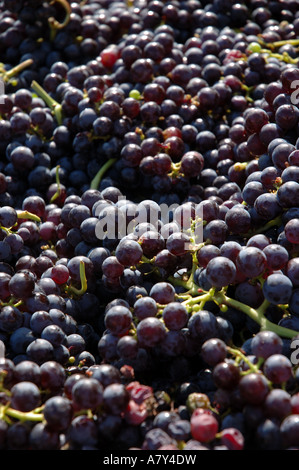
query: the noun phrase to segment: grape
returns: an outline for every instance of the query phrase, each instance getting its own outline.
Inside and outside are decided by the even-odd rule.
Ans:
[[[298,438],[298,427],[299,419],[298,414],[292,414],[289,416],[285,417],[281,424],[280,429],[281,434],[284,447],[287,448],[294,446],[297,446]]]
[[[23,316],[21,312],[15,307],[6,306],[1,309],[0,314],[0,329],[3,331],[9,332],[10,333],[18,329],[23,326]]]
[[[49,341],[42,338],[38,338],[30,342],[26,349],[26,353],[29,359],[35,362],[39,365],[40,365],[49,360],[52,360],[53,358],[54,347],[53,346]]]
[[[282,442],[279,424],[278,424],[276,420],[272,419],[264,419],[258,426],[256,434],[257,434],[257,438],[259,442],[259,448],[263,450],[281,449]]]
[[[238,429],[234,428],[225,428],[221,433],[221,443],[226,446],[229,450],[243,450],[245,441],[243,434]]]
[[[76,333],[72,333],[68,335],[67,335],[65,344],[72,355],[76,355],[80,353],[85,349],[86,343],[84,339],[80,334]]]
[[[294,287],[298,287],[299,285],[299,260],[298,258],[294,258],[290,260],[289,260],[286,267],[286,272],[287,276],[291,281]]]
[[[168,304],[174,301],[175,299],[175,290],[173,286],[170,283],[166,282],[159,282],[152,287],[149,294],[156,302],[163,305],[164,304]]]
[[[289,309],[291,314],[295,316],[298,316],[299,310],[299,291],[298,289],[294,289],[291,297],[289,303]]]
[[[254,206],[255,209],[260,216],[266,220],[270,220],[278,216],[282,212],[281,201],[278,196],[272,193],[265,193],[260,195],[255,199]]]
[[[191,426],[189,421],[187,420],[179,419],[179,420],[172,422],[168,425],[167,431],[169,435],[173,438],[177,440],[182,440],[187,441],[190,436],[191,430]]]
[[[235,298],[239,301],[254,308],[259,307],[264,300],[262,290],[259,284],[251,284],[248,280],[240,283],[236,286],[235,293]]]
[[[285,233],[287,240],[291,243],[298,244],[299,242],[299,219],[294,219],[287,222],[287,224],[285,226]]]
[[[267,124],[269,119],[267,113],[262,109],[258,109],[252,108],[246,113],[245,122],[244,121],[246,131],[251,134],[257,132],[259,132],[264,125]]]
[[[189,318],[188,313],[185,307],[179,303],[175,302],[170,302],[165,307],[162,314],[165,325],[169,330],[179,330],[185,327],[187,323]]]
[[[269,357],[266,360],[263,368],[265,376],[272,382],[276,384],[280,384],[286,381],[292,377],[292,364],[288,358],[281,354],[274,354]]]
[[[287,304],[291,298],[293,287],[291,280],[286,276],[282,274],[270,274],[263,285],[263,292],[266,299],[270,302],[276,304]]]
[[[204,240],[206,241],[208,240],[212,243],[216,245],[221,245],[225,240],[228,233],[228,227],[225,221],[219,220],[213,220],[215,221],[210,221],[204,228]]]
[[[70,425],[73,415],[73,411],[70,400],[64,397],[56,396],[50,398],[45,402],[44,411],[44,416],[48,426],[51,429],[58,431],[58,432],[66,430]]]
[[[267,416],[271,418],[276,418],[282,420],[292,412],[291,402],[291,398],[289,394],[283,390],[275,389],[270,391],[265,400],[265,411]]]
[[[209,261],[207,265],[206,270],[207,280],[214,286],[219,287],[223,287],[230,284],[234,283],[236,275],[236,267],[234,263],[229,259],[223,256],[217,256]]]
[[[237,256],[240,251],[242,247],[241,246],[238,242],[234,241],[227,241],[225,242],[220,247],[220,255],[228,258],[235,263]]]
[[[119,244],[115,252],[115,255],[120,264],[124,266],[131,266],[135,265],[141,260],[143,253],[141,246],[135,241],[133,240],[126,240]]]
[[[33,278],[29,273],[23,272],[19,272],[14,274],[11,278],[9,282],[9,288],[11,295],[13,295],[17,298],[25,298],[30,297],[33,291],[35,283]]]
[[[226,344],[221,339],[215,338],[211,338],[204,342],[201,349],[201,355],[205,362],[209,365],[213,367],[217,364],[224,361],[226,357],[227,353]]]
[[[226,214],[225,219],[225,223],[226,223],[229,230],[234,233],[246,233],[250,230],[251,226],[251,218],[249,212],[248,213],[245,209],[239,208],[233,208]]]
[[[213,379],[217,387],[229,390],[234,388],[239,382],[240,376],[238,368],[232,364],[224,361],[221,361],[214,367],[213,372]]]
[[[147,296],[138,299],[134,304],[134,315],[138,318],[136,319],[141,320],[147,317],[153,317],[157,315],[158,309],[156,301],[151,297]]]
[[[114,384],[108,385],[105,389],[103,393],[103,404],[106,410],[110,413],[114,415],[118,415],[125,410],[129,402],[130,396],[124,385],[116,383]]]
[[[55,265],[51,271],[51,276],[55,283],[59,285],[62,284],[66,283],[69,278],[69,271],[67,267],[67,266],[61,264],[61,265]]]
[[[214,245],[210,244],[212,245],[204,245],[201,249],[197,251],[197,259],[201,267],[206,267],[209,261],[215,257],[220,255],[220,249]]]
[[[166,241],[166,249],[172,254],[176,256],[180,256],[185,254],[190,250],[191,246],[191,240],[189,236],[183,232],[175,232],[170,235]]]
[[[111,384],[116,383],[120,383],[121,381],[121,376],[119,371],[117,368],[110,364],[101,364],[94,367],[89,368],[89,372],[91,376],[100,382],[103,387],[105,387]]]
[[[202,155],[198,152],[188,152],[182,156],[181,163],[181,169],[184,174],[188,177],[189,176],[199,176],[203,168],[204,164],[204,159]]]
[[[218,326],[216,318],[214,314],[206,310],[201,310],[203,311],[196,312],[190,317],[187,326],[189,331],[192,338],[199,339],[204,342],[205,341],[212,338],[217,337]]]
[[[56,392],[62,389],[66,377],[64,369],[62,365],[53,360],[48,361],[44,361],[40,366],[41,378],[41,386],[46,389]]]
[[[165,246],[165,242],[162,236],[158,233],[154,231],[146,231],[139,239],[139,244],[140,242],[143,252],[143,253],[146,257],[151,259],[152,258],[158,254],[164,247]]]
[[[20,423],[22,422],[18,422],[10,426],[7,430],[7,445],[10,449],[21,450],[25,450],[28,445],[29,430],[26,424]]]
[[[263,251],[267,258],[267,264],[270,269],[277,270],[281,269],[285,267],[289,259],[289,254],[287,250],[282,246],[281,245],[272,243],[272,244],[267,245],[263,250]]]
[[[145,450],[152,450],[150,451],[156,450],[166,445],[172,444],[175,442],[163,429],[157,428],[153,428],[146,433],[142,449]]]
[[[37,385],[31,382],[27,381],[21,381],[14,385],[11,390],[11,404],[13,408],[21,411],[26,412],[31,411],[40,405],[41,401],[41,397],[39,389]]]
[[[46,423],[36,423],[32,429],[29,436],[29,443],[32,448],[36,450],[59,450],[59,433],[50,429]]]
[[[269,391],[269,386],[265,376],[257,373],[251,373],[241,378],[239,383],[239,387],[241,395],[247,404],[258,405],[263,403]]]
[[[166,334],[166,330],[164,324],[158,319],[153,317],[149,317],[140,321],[140,322],[137,326],[137,338],[140,343],[146,347],[153,347],[160,343],[164,338]]]
[[[298,204],[299,197],[298,194],[299,194],[298,189],[298,183],[294,181],[287,181],[278,188],[277,195],[278,202],[283,208],[287,208],[296,207]]]
[[[81,446],[93,446],[97,444],[98,439],[98,435],[96,423],[91,419],[85,415],[81,415],[76,417],[72,420],[69,428],[70,440],[74,445]]]
[[[196,410],[192,415],[190,420],[191,428],[191,434],[193,438],[203,443],[208,442],[214,439],[218,430],[218,424],[217,419],[213,416],[205,413],[197,415]]]
[[[97,380],[93,378],[83,378],[75,383],[72,389],[72,398],[75,404],[78,409],[93,409],[100,405],[103,401],[103,388],[101,384]]]
[[[280,354],[283,348],[283,344],[282,340],[276,333],[269,331],[261,331],[256,334],[252,340],[251,345],[251,349],[253,354],[257,357],[261,357],[264,359],[266,359],[274,354]]]
[[[120,338],[117,344],[117,351],[120,357],[126,359],[135,359],[138,353],[138,343],[135,338],[131,337],[133,336],[126,335]]]
[[[266,266],[267,259],[263,251],[258,248],[254,247],[246,247],[240,251],[236,259],[236,265],[239,270],[247,277],[252,278],[256,277],[262,274]]]
[[[118,335],[122,335],[128,331],[131,325],[132,321],[132,317],[131,313],[129,309],[123,306],[114,306],[116,307],[111,307],[108,311],[105,316],[105,325],[113,334]]]

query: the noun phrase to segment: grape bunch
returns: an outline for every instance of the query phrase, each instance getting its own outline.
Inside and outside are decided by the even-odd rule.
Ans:
[[[1,397],[0,448],[4,450],[96,450],[100,451],[147,450],[286,450],[299,448],[298,362],[299,326],[299,149],[298,63],[299,19],[296,0],[250,0],[237,3],[230,0],[207,0],[65,1],[4,0],[0,2],[0,82],[4,86],[0,98],[0,351],[0,393]]]

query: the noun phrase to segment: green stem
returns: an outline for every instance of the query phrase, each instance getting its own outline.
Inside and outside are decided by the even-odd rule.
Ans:
[[[49,95],[35,80],[33,80],[31,86],[34,91],[40,96],[53,112],[58,124],[61,125],[62,123],[62,106]]]
[[[34,421],[39,422],[43,421],[44,417],[42,413],[35,413],[34,411],[30,412],[22,412],[9,407],[10,408],[5,408],[4,412],[3,414],[19,420],[22,421]]]
[[[1,231],[2,230],[8,235],[12,233],[12,230],[9,228],[2,226],[0,226]]]
[[[18,74],[26,68],[33,64],[33,59],[28,59],[14,67],[8,71],[5,71],[3,75],[3,77],[4,81],[8,81],[11,78]]]
[[[281,47],[285,45],[290,45],[295,46],[299,45],[299,39],[296,39],[292,40],[287,40],[277,41],[269,44],[273,47],[277,48]]]
[[[206,302],[213,300],[215,289],[212,288],[209,292],[203,292],[203,294],[184,301],[182,303],[187,309],[188,313],[192,314],[203,309],[204,307]]]
[[[227,346],[227,352],[238,358],[248,365],[250,371],[255,373],[259,372],[259,367],[251,362],[246,355],[243,354],[240,350]]]
[[[198,294],[200,290],[199,286],[197,286],[195,282],[190,280],[190,278],[186,281],[181,278],[173,276],[168,276],[168,281],[177,286],[183,287],[187,290],[186,291],[185,295],[193,296]]]
[[[97,173],[95,177],[93,178],[91,182],[90,189],[98,189],[100,183],[103,177],[103,176],[106,172],[117,160],[117,158],[111,158],[103,165]]]
[[[59,173],[60,165],[57,165],[56,168],[56,178],[57,190],[55,194],[54,194],[50,200],[50,203],[52,203],[60,196],[61,192],[60,182]]]
[[[27,219],[32,220],[37,222],[41,222],[41,221],[40,217],[35,214],[28,212],[30,211],[24,210],[26,211],[17,211],[17,215],[18,219]]]
[[[293,330],[288,328],[282,327],[272,322],[266,318],[262,312],[264,308],[264,304],[262,304],[261,310],[250,307],[234,299],[229,298],[225,294],[221,292],[217,292],[214,296],[214,300],[218,303],[227,305],[241,311],[246,314],[251,318],[258,324],[261,326],[261,330],[270,331],[274,332],[280,336],[288,338],[292,338],[298,335],[298,331]]]
[[[57,3],[58,3],[62,6],[65,11],[65,18],[62,23],[61,23],[54,18],[55,17],[50,17],[48,20],[49,25],[51,30],[50,37],[50,38],[52,42],[55,38],[57,30],[64,29],[62,28],[66,27],[70,20],[71,8],[70,4],[65,0],[51,0],[50,5]]]
[[[192,268],[189,278],[186,284],[186,286],[188,290],[193,289],[193,288],[195,284],[194,279],[194,275],[197,268],[197,259],[196,262],[193,260]],[[194,253],[193,255],[193,259],[194,259]],[[196,258],[196,255],[195,256]]]
[[[270,302],[265,299],[262,304],[261,304],[259,308],[257,308],[257,312],[261,315],[263,315],[268,307],[270,306]]]
[[[80,261],[80,277],[81,287],[82,288],[78,289],[73,286],[69,286],[67,289],[67,292],[75,294],[75,295],[80,297],[81,296],[86,292],[87,288],[87,282],[85,270],[85,265],[84,261]]]

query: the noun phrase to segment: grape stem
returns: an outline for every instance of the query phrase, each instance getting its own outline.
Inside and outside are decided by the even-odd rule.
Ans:
[[[2,79],[6,82],[10,80],[13,77],[18,74],[26,68],[33,64],[33,59],[28,59],[26,60],[14,67],[8,71],[3,71],[2,74]]]
[[[267,48],[272,50],[276,48],[279,48],[285,45],[299,46],[299,41],[298,39],[294,39],[292,40],[286,40],[276,41],[272,43],[265,43],[264,41],[260,40],[259,41],[260,44]]]
[[[259,308],[255,309],[241,302],[231,298],[225,294],[226,288],[224,288],[217,292],[214,287],[207,292],[202,290],[202,294],[183,301],[182,304],[186,307],[189,312],[195,312],[201,310],[207,301],[214,301],[219,306],[225,305],[241,311],[247,315],[260,326],[260,330],[270,331],[274,332],[280,336],[291,339],[298,335],[298,331],[283,327],[276,324],[267,319],[264,314],[265,310],[269,306],[269,302],[266,300],[261,304]],[[173,277],[169,278],[169,280],[177,285],[183,286],[187,289],[190,287],[187,281]],[[192,292],[200,292],[201,289],[193,282]],[[189,290],[185,295],[191,291]]]
[[[62,23],[58,21],[53,17],[48,18],[48,22],[50,27],[50,38],[52,42],[55,38],[57,30],[64,29],[62,28],[66,27],[70,20],[71,8],[70,4],[65,0],[53,0],[50,2],[50,6],[56,3],[59,3],[63,8],[65,12],[65,17]]]
[[[61,192],[60,182],[59,173],[60,165],[57,165],[56,168],[56,178],[57,190],[50,200],[50,203],[52,203],[60,196]]]
[[[32,213],[26,210],[24,211],[17,211],[17,218],[20,219],[25,219],[32,220],[36,222],[41,222],[41,221],[40,217],[35,214]]]
[[[86,292],[87,288],[87,282],[85,270],[85,265],[84,261],[80,261],[80,269],[79,267],[80,277],[81,287],[82,288],[78,289],[73,286],[68,286],[66,290],[67,290],[67,293],[75,294],[75,295],[80,297],[81,296]]]
[[[40,422],[44,420],[44,416],[42,413],[38,413],[34,411],[28,412],[22,412],[18,410],[6,406],[2,406],[0,409],[0,414],[1,415],[3,420],[6,416],[17,419],[20,421],[33,421]]]
[[[60,125],[62,124],[62,106],[56,101],[34,80],[33,79],[31,86],[32,89],[40,96],[53,112],[59,126]]]
[[[259,367],[251,362],[246,355],[243,354],[240,350],[227,346],[227,349],[228,353],[229,353],[237,358],[237,359],[242,361],[247,364],[249,368],[249,372],[258,373],[259,371]]]
[[[272,331],[280,336],[288,338],[292,338],[298,334],[298,332],[294,330],[279,326],[275,324],[266,318],[263,312],[265,309],[265,304],[263,303],[260,308],[255,309],[245,304],[234,299],[229,298],[222,292],[218,292],[214,294],[214,298],[213,300],[220,304],[224,304],[231,307],[235,308],[243,312],[253,319],[256,323],[260,325],[261,329],[267,331]]]
[[[92,180],[90,185],[90,189],[98,189],[98,188],[103,177],[106,172],[117,160],[117,158],[111,158],[103,165]]]

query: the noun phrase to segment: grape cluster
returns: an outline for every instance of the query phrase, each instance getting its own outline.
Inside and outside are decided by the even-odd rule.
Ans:
[[[0,448],[4,450],[282,450],[299,448],[298,364],[299,324],[299,112],[297,86],[299,82],[299,19],[296,1],[167,0],[107,1],[66,1],[1,0],[0,5],[0,81],[5,90],[0,96],[0,344],[3,355],[0,359]]]

